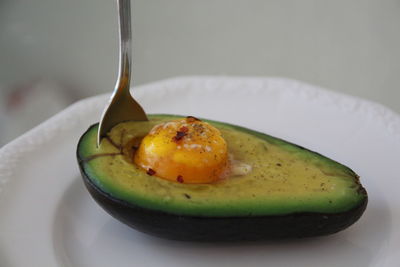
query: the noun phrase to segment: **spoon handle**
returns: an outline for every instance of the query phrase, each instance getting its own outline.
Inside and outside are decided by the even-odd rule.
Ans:
[[[115,88],[116,90],[115,94],[129,94],[131,73],[131,15],[130,0],[118,0],[119,34],[119,42],[120,46],[119,55],[119,62],[120,62],[118,74],[117,84]]]

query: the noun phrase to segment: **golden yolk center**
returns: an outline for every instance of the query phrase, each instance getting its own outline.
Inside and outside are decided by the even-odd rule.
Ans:
[[[134,157],[134,162],[143,169],[150,175],[154,175],[169,180],[182,183],[210,183],[222,178],[227,171],[228,159],[227,145],[218,129],[205,122],[199,120],[193,117],[189,117],[185,119],[180,119],[156,125],[142,141]]]

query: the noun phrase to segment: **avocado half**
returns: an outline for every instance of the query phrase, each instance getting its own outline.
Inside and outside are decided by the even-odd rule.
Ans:
[[[149,122],[126,122],[115,126],[97,149],[96,142],[98,124],[91,126],[78,141],[77,156],[79,166],[85,185],[96,202],[115,218],[137,230],[164,238],[179,240],[212,241],[257,240],[318,236],[335,233],[348,227],[358,220],[366,208],[368,199],[366,191],[359,182],[359,176],[346,166],[302,147],[268,135],[230,124],[205,120],[220,130],[228,145],[228,149],[235,158],[252,166],[254,170],[243,176],[231,177],[220,182],[209,184],[184,184],[172,182],[147,174],[131,161],[138,140],[148,133],[154,125],[178,118],[173,115],[149,115]]]

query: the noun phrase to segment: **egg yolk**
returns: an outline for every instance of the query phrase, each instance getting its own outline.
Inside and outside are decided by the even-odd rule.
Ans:
[[[181,183],[209,183],[214,182],[222,178],[226,175],[228,166],[228,156],[227,145],[219,130],[207,123],[192,117],[176,120],[156,125],[144,138],[134,156],[134,161],[138,166],[142,168],[150,175],[155,175],[161,178]]]

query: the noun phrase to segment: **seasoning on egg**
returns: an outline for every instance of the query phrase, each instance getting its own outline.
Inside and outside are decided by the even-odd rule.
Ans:
[[[149,168],[146,173],[151,176],[157,173],[153,170],[154,169]]]

